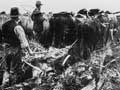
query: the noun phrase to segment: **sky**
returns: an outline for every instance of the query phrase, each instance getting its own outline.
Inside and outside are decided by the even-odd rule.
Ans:
[[[46,12],[47,13],[52,11],[53,12],[58,12],[65,11],[72,12],[70,11],[76,12],[83,8],[85,8],[89,10],[89,9],[94,8],[98,8],[102,10],[108,10],[113,12],[120,11],[120,0],[41,0],[42,4],[43,2],[42,8],[42,12]],[[17,6],[18,7],[19,7],[21,13],[23,13],[27,11],[30,12],[32,12],[35,7],[35,4],[36,0],[0,0],[0,12],[2,11],[6,11],[8,13],[10,12],[10,8],[13,7]]]

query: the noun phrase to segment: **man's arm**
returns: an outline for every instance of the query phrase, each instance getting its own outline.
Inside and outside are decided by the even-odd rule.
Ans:
[[[33,12],[31,15],[31,18],[34,22],[34,17]]]
[[[14,29],[15,33],[20,41],[21,47],[23,49],[28,49],[26,50],[30,53],[28,54],[33,54],[32,50],[31,50],[27,39],[23,28],[19,25],[17,25]]]
[[[34,21],[34,14],[36,10],[37,9],[33,10],[33,11],[31,15],[31,19]]]

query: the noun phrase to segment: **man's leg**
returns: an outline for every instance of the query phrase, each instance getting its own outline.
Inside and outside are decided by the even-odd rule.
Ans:
[[[7,83],[8,86],[9,82],[10,74],[10,70],[12,58],[12,54],[11,54],[7,56],[6,59],[6,69],[3,74],[3,79],[2,84],[4,87]]]
[[[2,84],[3,86],[9,83],[9,76],[10,76],[8,71],[6,71],[8,70],[4,71],[3,76]]]

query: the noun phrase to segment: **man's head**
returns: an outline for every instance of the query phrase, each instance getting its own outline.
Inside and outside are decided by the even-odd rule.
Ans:
[[[100,9],[90,9],[88,13],[89,15],[90,16],[94,16],[100,14]]]
[[[87,15],[87,11],[88,13],[87,9],[83,8],[85,9],[81,9],[81,10],[76,13],[78,14]]]
[[[41,5],[44,5],[40,2],[42,1],[36,1],[36,7],[39,8],[40,8]]]
[[[10,16],[12,19],[17,19],[19,16],[20,15],[19,10],[17,7],[13,7],[12,9],[11,7]]]

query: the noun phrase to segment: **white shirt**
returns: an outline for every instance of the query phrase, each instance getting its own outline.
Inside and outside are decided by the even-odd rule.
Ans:
[[[20,41],[21,47],[21,48],[25,48],[29,46],[25,33],[23,28],[19,25],[17,25],[14,29],[14,31]]]

